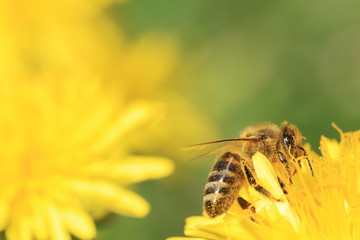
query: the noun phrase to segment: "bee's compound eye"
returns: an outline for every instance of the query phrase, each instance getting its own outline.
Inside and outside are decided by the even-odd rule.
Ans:
[[[287,134],[284,134],[283,136],[283,140],[286,146],[289,147],[294,144],[294,140],[292,136]]]

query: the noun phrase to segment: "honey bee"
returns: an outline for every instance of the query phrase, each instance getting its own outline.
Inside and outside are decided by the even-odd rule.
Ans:
[[[264,154],[274,167],[282,169],[285,173],[286,179],[277,179],[283,191],[287,195],[286,186],[292,184],[292,177],[296,172],[296,168],[293,172],[290,166],[290,161],[301,157],[305,158],[312,176],[314,173],[306,152],[302,146],[302,141],[303,137],[297,127],[284,121],[280,126],[272,123],[263,123],[248,127],[244,129],[239,138],[227,139],[199,144],[193,145],[186,148],[189,149],[196,149],[205,147],[209,145],[226,142],[232,142],[234,143],[220,147],[205,154],[211,154],[225,149],[225,151],[216,162],[209,174],[204,193],[203,204],[203,208],[209,217],[213,218],[227,212],[236,199],[242,209],[250,209],[250,211],[255,212],[255,210],[250,203],[238,194],[242,186],[249,185],[263,195],[271,199],[278,201],[272,194],[257,182],[253,174],[254,170],[251,158],[257,152]],[[236,149],[228,152],[229,148]],[[297,164],[301,167],[300,159]]]

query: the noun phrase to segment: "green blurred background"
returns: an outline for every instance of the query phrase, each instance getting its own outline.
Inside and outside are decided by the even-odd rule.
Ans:
[[[360,95],[360,2],[353,0],[285,1],[231,0],[182,0],[178,1],[158,0],[133,0],[125,4],[111,6],[109,13],[122,27],[128,36],[135,39],[149,32],[156,32],[176,38],[181,47],[181,59],[175,70],[166,83],[168,88],[191,103],[195,109],[208,121],[206,126],[214,126],[198,135],[192,133],[198,130],[189,126],[175,126],[190,129],[186,145],[223,138],[237,137],[240,130],[251,124],[266,121],[278,123],[284,120],[294,123],[300,128],[303,134],[317,151],[321,134],[337,139],[338,133],[330,126],[333,121],[345,131],[359,130],[360,111],[359,107]],[[150,181],[135,185],[134,189],[149,201],[152,206],[151,214],[144,219],[136,219],[112,215],[98,223],[99,231],[97,240],[117,239],[134,240],[155,239],[164,239],[171,236],[182,236],[185,217],[201,214],[202,193],[208,172],[215,158],[208,157],[195,161],[184,161],[198,152],[183,153],[177,148],[185,142],[177,143],[175,137],[172,143],[140,153],[171,157],[176,164],[176,171],[172,176],[158,181]]]

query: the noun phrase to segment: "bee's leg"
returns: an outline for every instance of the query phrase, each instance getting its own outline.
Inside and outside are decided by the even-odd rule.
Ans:
[[[291,184],[293,183],[291,177],[292,176],[289,164],[286,158],[282,152],[278,152],[278,156],[280,161],[285,167],[288,174],[289,179],[289,183]]]
[[[251,212],[255,213],[256,211],[254,206],[252,206],[252,204],[248,202],[248,201],[241,197],[238,197],[237,200],[240,206],[243,210],[249,209]]]
[[[281,201],[281,200],[276,198],[267,190],[262,186],[257,183],[252,173],[251,172],[249,167],[243,162],[242,161],[242,166],[247,180],[250,185],[257,191],[267,197],[275,201]]]
[[[306,159],[308,165],[312,176],[314,176],[314,174],[313,169],[307,154],[304,148],[300,147],[298,148],[301,149],[304,153],[304,155]]]
[[[285,187],[286,187],[283,181],[278,177],[277,178],[277,179],[281,188],[282,188],[284,194],[288,194],[288,193]]]
[[[299,167],[302,168],[301,159],[298,159],[297,164],[298,162]]]
[[[257,222],[253,216],[256,212],[255,207],[250,203],[248,201],[241,197],[239,197],[238,196],[237,201],[242,209],[245,211],[247,211],[248,216],[251,221],[256,222]]]

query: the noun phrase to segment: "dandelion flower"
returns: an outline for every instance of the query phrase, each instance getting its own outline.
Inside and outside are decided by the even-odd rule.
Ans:
[[[360,233],[360,131],[344,133],[334,125],[340,133],[340,142],[322,136],[320,143],[321,157],[311,151],[308,145],[307,149],[314,173],[313,177],[309,169],[297,167],[297,172],[293,177],[294,183],[289,186],[288,193],[284,194],[277,180],[277,176],[273,167],[262,153],[255,154],[252,158],[258,180],[276,197],[283,201],[275,201],[263,196],[250,188],[247,196],[251,201],[257,212],[243,210],[235,202],[227,213],[214,219],[203,216],[196,216],[190,217],[186,220],[185,235],[193,238],[171,238],[171,240],[200,239],[222,240],[227,239],[231,240],[256,239],[311,239],[315,240],[324,239],[359,239]]]
[[[6,82],[1,82],[0,100],[2,107],[0,114],[0,157],[1,161],[0,176],[0,229],[6,231],[7,239],[71,239],[70,233],[80,239],[93,239],[96,233],[93,218],[97,206],[108,211],[134,217],[143,217],[148,213],[150,206],[142,197],[131,191],[126,187],[130,184],[149,179],[161,178],[171,173],[174,165],[168,160],[163,158],[131,155],[126,144],[126,135],[137,129],[139,125],[147,122],[162,109],[157,105],[144,101],[130,103],[122,102],[121,98],[109,95],[97,80],[80,81],[74,77],[69,80],[29,79]]]

